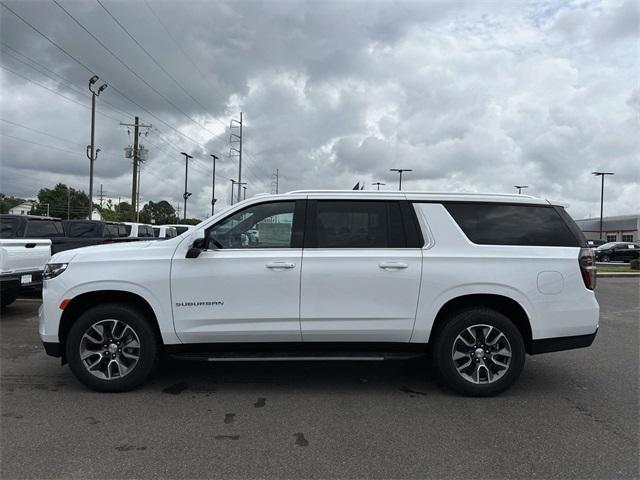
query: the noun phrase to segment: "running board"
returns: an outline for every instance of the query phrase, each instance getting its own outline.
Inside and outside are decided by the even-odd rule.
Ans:
[[[396,360],[405,360],[420,357],[422,353],[412,352],[314,352],[244,352],[235,353],[221,352],[175,353],[170,356],[183,360],[189,360],[215,362],[272,362],[295,361],[373,361]]]

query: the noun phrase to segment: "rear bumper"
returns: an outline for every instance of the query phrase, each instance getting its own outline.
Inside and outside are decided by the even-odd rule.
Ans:
[[[4,290],[17,290],[41,287],[43,281],[42,276],[43,270],[36,270],[34,271],[28,271],[4,274],[0,275],[0,287]],[[31,276],[31,281],[25,283],[21,283],[24,276]]]
[[[563,337],[549,338],[534,340],[531,343],[528,353],[532,355],[560,351],[587,347],[592,344],[597,334],[598,329],[592,334]]]

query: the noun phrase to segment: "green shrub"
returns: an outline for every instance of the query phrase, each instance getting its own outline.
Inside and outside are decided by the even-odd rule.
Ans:
[[[630,268],[633,270],[640,270],[640,259],[635,259],[630,262]]]

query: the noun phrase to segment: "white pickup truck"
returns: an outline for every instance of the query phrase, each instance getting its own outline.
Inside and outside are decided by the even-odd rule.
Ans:
[[[2,309],[14,302],[20,292],[24,290],[37,288],[42,285],[42,273],[45,265],[51,256],[51,239],[17,239],[0,239],[0,301]]]

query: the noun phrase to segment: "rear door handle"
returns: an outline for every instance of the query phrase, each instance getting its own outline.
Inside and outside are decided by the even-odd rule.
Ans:
[[[381,262],[378,266],[382,269],[404,269],[408,268],[408,264],[400,262]]]
[[[288,269],[295,268],[296,264],[291,262],[271,262],[267,264],[266,263],[266,268],[273,269]]]

